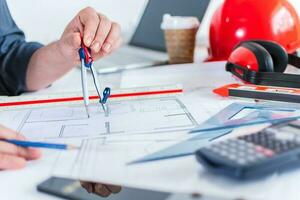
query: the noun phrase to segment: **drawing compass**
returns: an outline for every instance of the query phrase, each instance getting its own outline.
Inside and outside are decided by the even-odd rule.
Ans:
[[[108,87],[105,88],[103,92],[103,98],[101,98],[101,95],[99,89],[98,76],[94,69],[93,64],[93,59],[90,52],[90,49],[85,46],[82,41],[81,47],[78,52],[81,62],[81,73],[82,89],[83,93],[84,103],[88,117],[90,117],[89,106],[89,98],[87,82],[87,70],[89,69],[92,75],[94,85],[96,90],[99,97],[99,102],[106,116],[108,111],[105,105],[111,93],[111,89]]]

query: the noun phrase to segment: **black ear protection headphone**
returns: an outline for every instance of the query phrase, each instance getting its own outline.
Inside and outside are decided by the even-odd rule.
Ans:
[[[228,71],[239,78],[248,83],[259,85],[274,86],[285,87],[300,88],[300,75],[292,74],[288,74],[284,73],[289,63],[297,68],[300,68],[300,58],[295,55],[291,54],[287,54],[284,48],[275,42],[259,40],[251,40],[243,42],[236,46],[230,56],[226,65],[226,71]]]

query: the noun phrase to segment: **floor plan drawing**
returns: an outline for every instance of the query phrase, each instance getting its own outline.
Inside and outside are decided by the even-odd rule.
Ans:
[[[166,140],[162,141],[158,139],[147,140],[143,141],[131,140],[132,139],[124,140],[120,140],[110,139],[110,137],[101,137],[97,138],[83,139],[78,145],[80,148],[74,151],[67,151],[61,152],[58,158],[53,166],[53,175],[62,176],[78,179],[82,178],[86,179],[90,179],[97,176],[102,177],[112,173],[113,172],[123,171],[124,173],[124,168],[131,168],[129,162],[140,157],[154,152],[160,149],[178,142],[174,139]],[[99,166],[106,168],[103,166],[108,166],[109,171],[99,171]],[[67,163],[62,166],[61,164],[62,162]]]
[[[20,121],[17,130],[28,138],[38,140],[64,138],[75,138],[82,137],[132,133],[147,133],[166,132],[184,130],[188,130],[196,126],[197,123],[181,101],[175,97],[162,98],[144,99],[111,102],[107,105],[108,111],[108,116],[106,116],[98,104],[94,104],[90,105],[91,118],[88,118],[85,112],[84,106],[80,104],[76,105],[70,105],[47,107],[29,108],[11,111],[7,110],[0,115],[0,119],[10,115],[12,120],[17,119]]]

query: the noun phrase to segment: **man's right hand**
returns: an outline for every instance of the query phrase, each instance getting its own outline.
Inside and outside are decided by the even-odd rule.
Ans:
[[[28,160],[35,160],[41,157],[41,153],[38,149],[28,148],[19,147],[15,145],[8,143],[4,141],[0,141],[0,170],[15,169],[19,169],[25,167]],[[10,139],[25,140],[25,138],[16,132],[5,127],[0,125],[0,139]]]
[[[112,194],[116,194],[120,192],[122,188],[119,186],[105,184],[99,183],[94,183],[90,182],[80,181],[81,186],[86,189],[87,192],[95,194],[101,197],[108,197]]]

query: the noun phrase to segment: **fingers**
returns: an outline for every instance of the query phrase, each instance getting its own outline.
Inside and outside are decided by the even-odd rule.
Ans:
[[[84,9],[79,13],[79,18],[81,23],[83,24],[84,28],[83,40],[84,44],[88,47],[90,47],[93,41],[97,31],[100,20],[98,15],[96,11],[92,8],[90,7],[88,7]]]
[[[15,145],[2,141],[0,141],[0,152],[3,154],[11,155],[12,156],[21,157],[27,160],[35,160],[41,157],[41,154],[39,150],[31,148],[25,148],[19,147]]]
[[[16,132],[12,130],[1,125],[0,126],[0,139],[25,139]]]
[[[113,47],[111,52],[115,51],[117,49],[122,45],[123,41],[124,40],[120,37],[115,43]]]
[[[91,46],[92,53],[98,53],[102,47],[103,50],[104,45],[103,47],[104,42],[108,36],[108,35],[110,32],[112,27],[112,23],[111,22],[106,16],[102,15],[99,14],[98,17],[99,15],[100,22],[97,29],[97,33],[96,34],[93,42]]]
[[[107,53],[101,50],[98,54],[94,55],[93,55],[95,60],[99,60],[98,59],[108,55],[115,51],[117,49],[121,46],[123,41],[121,37],[114,43],[114,45],[111,50],[110,53]]]
[[[116,23],[112,23],[112,25],[110,31],[105,39],[105,40],[100,51],[93,54],[95,60],[96,60],[103,57],[108,55],[114,51],[121,46],[122,42],[122,38],[120,37],[121,31],[121,30],[120,26]]]
[[[119,25],[116,23],[112,23],[112,25],[109,34],[106,39],[104,44],[103,45],[102,50],[107,54],[109,54],[116,46],[118,41],[119,43],[120,41],[121,29]]]
[[[86,182],[84,181],[80,181],[81,186],[86,190],[87,190],[88,193],[92,193],[93,191],[93,183]]]
[[[122,188],[120,186],[110,185],[106,185],[106,186],[111,192],[115,194],[120,192]]]
[[[93,54],[100,53],[100,50],[104,52],[104,54],[109,54],[117,46],[118,42],[120,43],[119,39],[121,34],[121,30],[120,26],[116,23],[112,23],[105,15],[99,14],[92,8],[89,7],[84,9],[79,13],[79,17],[80,21],[83,25],[84,29],[83,34],[83,41],[86,46],[91,48]]]
[[[87,192],[92,193],[94,193],[102,197],[108,197],[111,193],[111,191],[104,185],[100,183],[95,183],[80,181],[81,186],[87,190]]]
[[[16,157],[20,157],[26,160],[33,160],[37,159],[41,157],[41,153],[40,150],[31,148],[22,148],[4,141],[0,141],[0,153],[3,154]],[[0,125],[0,139],[10,139],[25,140],[25,137],[12,130]]]
[[[108,197],[111,193],[111,191],[106,187],[107,186],[99,183],[98,183],[94,185],[94,193],[98,194],[100,196],[104,197]]]
[[[86,189],[89,193],[94,193],[102,197],[107,197],[113,193],[115,194],[120,192],[121,191],[121,187],[120,186],[108,185],[103,184],[99,183],[95,183],[80,181],[81,186]]]
[[[42,157],[42,153],[39,149],[33,148],[27,148],[28,152],[28,160],[36,160],[41,158]]]
[[[26,160],[23,158],[10,155],[0,153],[0,168],[1,170],[14,169],[18,169],[22,168],[26,166]]]

